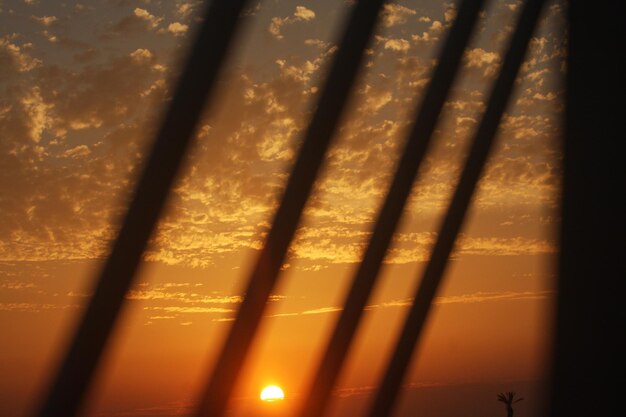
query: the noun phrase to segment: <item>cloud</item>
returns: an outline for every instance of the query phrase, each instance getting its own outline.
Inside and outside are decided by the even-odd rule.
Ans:
[[[31,303],[25,302],[23,303],[0,303],[0,311],[14,311],[21,312],[36,313],[49,310],[70,309],[79,308],[79,305],[65,305],[46,303]]]
[[[547,68],[545,68],[540,70],[529,72],[524,76],[533,82],[534,82],[537,87],[542,87],[546,76],[551,71]]]
[[[184,2],[179,4],[176,7],[176,13],[179,17],[184,18],[185,18],[190,15],[193,10],[195,4],[189,3]]]
[[[548,254],[557,252],[557,248],[555,244],[546,240],[532,239],[521,237],[502,238],[496,237],[473,237],[461,236],[457,245],[461,254],[471,255],[492,256],[510,256],[527,255]]]
[[[319,39],[307,39],[304,41],[305,45],[315,46],[321,49],[325,50],[329,48],[330,44]]]
[[[79,145],[75,147],[74,147],[63,152],[60,156],[66,158],[70,158],[83,157],[87,156],[91,154],[91,150],[85,145]]]
[[[488,292],[478,291],[478,292],[449,296],[436,297],[432,304],[443,306],[457,304],[472,304],[490,302],[539,300],[548,299],[554,297],[556,293],[555,291],[499,291]],[[273,318],[288,317],[295,317],[307,315],[336,313],[342,311],[344,307],[338,307],[332,306],[300,311],[301,312],[280,313],[269,316]],[[379,309],[394,308],[403,308],[410,307],[413,303],[413,298],[405,298],[380,303],[368,305],[363,309],[367,311]]]
[[[371,393],[378,390],[379,386],[372,386],[366,385],[364,386],[357,386],[353,387],[337,388],[333,390],[333,394],[338,396],[342,398],[348,398],[354,396],[371,395]],[[411,382],[403,384],[403,388],[415,388],[436,387],[443,386],[447,384],[440,382]]]
[[[411,35],[413,41],[418,44],[428,44],[433,43],[439,41],[440,36],[444,29],[444,25],[440,21],[434,20],[431,24],[428,30],[422,33],[421,35],[417,34]],[[430,19],[427,20],[430,22]]]
[[[519,2],[509,3],[507,3],[506,6],[509,10],[514,12],[518,10],[520,5],[521,5],[521,2],[517,1]]]
[[[335,264],[351,264],[360,262],[365,245],[365,239],[370,234],[354,229],[344,227],[338,229],[337,233],[325,228],[319,228],[314,232],[307,229],[302,231],[293,247],[293,257],[320,264],[328,263]],[[457,243],[456,256],[468,255],[479,256],[527,256],[557,253],[557,246],[551,241],[521,237],[477,237],[461,236]],[[427,261],[429,257],[432,245],[437,237],[435,232],[405,232],[396,234],[395,243],[386,256],[385,263],[392,264],[404,264]]]
[[[8,282],[4,282],[0,283],[0,288],[5,289],[19,290],[35,288],[36,287],[33,283],[29,283],[14,281],[10,281]]]
[[[32,15],[31,18],[46,27],[50,26],[54,23],[58,21],[58,18],[55,16],[42,16],[40,17]]]
[[[544,51],[549,43],[549,40],[545,37],[533,37],[530,41],[529,47],[533,49],[535,53],[540,53]]]
[[[149,27],[153,29],[154,28],[156,28],[163,19],[161,18],[157,18],[157,17],[153,15],[145,9],[139,8],[135,8],[134,11],[134,16],[148,23]]]
[[[112,198],[128,187],[128,177],[138,158],[139,129],[136,119],[150,107],[141,94],[161,74],[153,71],[154,57],[149,58],[146,51],[140,50],[131,56],[116,57],[97,65],[69,70],[56,66],[50,67],[43,65],[30,71],[9,73],[11,84],[0,84],[0,134],[5,140],[0,141],[0,164],[6,168],[0,175],[0,185],[11,197],[0,201],[0,207],[5,215],[0,229],[0,260],[91,259],[101,257],[112,235],[111,217],[114,206]],[[123,145],[125,152],[117,152]]]
[[[130,57],[134,60],[138,62],[149,60],[153,57],[153,55],[150,50],[146,49],[136,49],[136,50],[130,53]]]
[[[354,387],[338,388],[333,391],[334,394],[341,398],[348,398],[353,396],[370,395],[374,392],[379,388],[376,386],[360,386],[358,387]]]
[[[243,301],[243,297],[238,295],[226,295],[216,291],[210,291],[203,283],[183,282],[166,282],[155,285],[151,285],[147,283],[141,283],[127,293],[126,298],[135,302],[139,302],[143,305],[142,309],[148,313],[147,324],[153,324],[150,320],[171,320],[181,318],[187,318],[189,314],[199,314],[218,315],[223,316],[212,319],[214,321],[231,321],[239,305]],[[284,299],[284,296],[272,294],[269,298],[269,302],[274,302]],[[178,324],[185,325],[192,323],[184,321]],[[157,312],[154,316],[152,312]]]
[[[445,9],[444,14],[444,19],[446,24],[450,24],[456,17],[457,13],[457,9],[454,5],[450,5]]]
[[[501,301],[537,300],[550,298],[555,295],[555,291],[505,291],[503,292],[479,292],[455,296],[437,297],[435,300],[435,304],[439,305],[454,304],[469,304],[486,302]]]
[[[148,306],[143,309],[149,311],[162,311],[172,313],[195,314],[216,314],[231,313],[236,310],[217,307],[190,307],[168,306],[160,307],[162,306]]]
[[[167,28],[168,32],[173,34],[176,36],[181,36],[187,32],[188,30],[188,25],[179,23],[180,22],[174,22],[170,24],[169,24]]]
[[[483,76],[493,76],[496,74],[500,64],[500,54],[493,52],[489,52],[481,48],[471,48],[466,51],[465,56],[466,66],[469,68],[483,69]]]
[[[533,94],[533,99],[541,101],[552,101],[557,98],[557,94],[553,92],[550,91],[544,94],[538,92]]]
[[[49,113],[54,106],[54,105],[46,103],[42,97],[39,87],[33,87],[24,94],[21,99],[21,104],[30,121],[29,123],[30,139],[35,142],[40,142],[44,129],[51,124]]]
[[[377,88],[367,83],[366,86],[361,90],[364,100],[359,109],[364,113],[370,115],[376,114],[381,109],[392,101],[393,97],[391,92],[385,88]]]
[[[306,60],[303,64],[299,66],[293,65],[288,65],[286,60],[279,59],[275,61],[279,67],[283,76],[289,77],[302,82],[307,82],[311,80],[311,76],[319,69],[319,61],[314,61]]]
[[[165,300],[170,301],[174,301],[186,304],[238,304],[242,302],[242,296],[232,296],[208,295],[198,292],[199,290],[190,284],[182,285],[179,287],[173,287],[166,284],[149,289],[132,290],[127,294],[127,298],[131,300],[143,300],[160,301]],[[188,291],[180,291],[185,288]]]
[[[48,55],[20,34],[0,37],[1,78],[11,81],[0,86],[0,146],[0,185],[9,197],[0,199],[4,219],[0,227],[0,260],[92,259],[104,256],[117,227],[109,220],[120,218],[155,126],[153,115],[170,99],[166,79],[175,78],[177,66],[163,63],[178,42],[170,36],[157,35],[168,27],[148,10],[134,12],[134,5],[129,11],[128,47],[119,49],[110,41],[104,53],[66,67],[37,59]],[[188,155],[188,168],[173,191],[171,209],[161,221],[145,260],[203,268],[220,262],[221,258],[261,247],[300,142],[300,137],[307,125],[324,70],[335,48],[311,35],[300,54],[270,53],[258,67],[231,70],[216,116],[201,119],[195,151]],[[379,54],[368,55],[371,64],[354,90],[354,100],[341,125],[327,162],[327,173],[316,182],[316,191],[305,211],[308,223],[292,250],[304,269],[359,262],[369,228],[387,187],[413,113],[414,103],[429,79],[434,63],[405,33],[380,38]],[[535,109],[513,109],[503,120],[500,132],[501,148],[489,163],[476,202],[479,209],[546,206],[555,202],[559,184],[555,153],[549,145],[559,132],[559,113],[554,109],[562,93],[550,87],[544,65],[536,64],[523,79],[522,96],[550,110],[545,114],[534,114]],[[414,211],[428,216],[445,206],[469,135],[485,106],[479,85],[468,88],[462,86],[446,104],[447,118],[440,125],[442,153],[430,160],[429,180],[419,188],[419,204]],[[484,236],[482,241],[467,241],[466,253],[493,255],[548,253],[553,250],[547,242],[512,236],[500,242],[495,236]],[[426,259],[433,234],[401,234],[385,262],[408,263]],[[491,63],[486,49],[467,58],[482,74]],[[539,61],[557,51],[553,38],[549,35],[540,55],[529,56]],[[285,20],[311,21],[313,14],[297,7]],[[429,42],[445,29],[446,23],[429,21]],[[94,45],[78,45],[75,53],[86,53]],[[401,12],[408,20],[419,20],[415,14]],[[57,43],[45,48],[61,48],[61,34]],[[404,53],[409,42],[413,53]]]
[[[42,184],[35,188],[23,183],[5,208],[10,214],[2,229],[6,244],[0,246],[0,255],[7,259],[101,258],[113,231],[107,220],[119,206],[98,204],[129,187],[128,176],[140,155],[142,131],[138,111],[147,106],[143,93],[158,86],[163,74],[154,70],[156,55],[147,49],[139,49],[98,66],[50,81],[42,81],[43,86],[55,86],[63,100],[51,96],[50,89],[39,88],[40,101],[31,89],[23,89],[17,99],[29,101],[33,111],[27,112],[21,105],[5,107],[10,140],[4,146],[16,146],[15,138],[28,138],[30,142],[16,147],[25,153],[18,159],[23,166],[5,171],[23,174],[6,176],[8,183],[28,180]],[[199,151],[190,156],[190,170],[177,187],[173,213],[162,221],[146,260],[200,267],[214,264],[219,257],[242,250],[260,248],[278,194],[286,178],[281,164],[291,162],[299,133],[305,125],[307,108],[303,86],[312,82],[330,51],[323,51],[317,58],[298,62],[281,60],[273,79],[259,81],[250,73],[239,74],[229,85],[232,95],[224,105],[228,116],[223,124],[204,124],[199,135]],[[399,117],[404,84],[376,75],[356,90],[361,100],[354,116],[341,130],[341,139],[332,150],[328,168],[334,171],[318,184],[325,197],[307,209],[307,216],[318,222],[317,233],[307,229],[294,247],[294,255],[316,268],[335,263],[358,263],[366,236],[362,226],[371,222],[393,166],[406,122]],[[493,159],[483,183],[478,205],[527,203],[539,196],[549,197],[554,189],[554,169],[531,158],[518,159],[507,156]],[[501,133],[512,140],[545,142],[552,127],[549,117],[505,117]],[[402,241],[391,253],[387,262],[406,263],[426,259],[432,236],[426,234]],[[515,254],[507,245],[522,244],[517,253],[546,253],[549,249],[545,242],[485,241],[469,247],[474,253]],[[448,103],[454,127],[470,123],[483,104],[470,93]],[[39,158],[35,146],[59,133],[58,144],[44,148],[53,155],[65,154],[66,167],[34,171],[31,160]],[[445,204],[447,188],[439,186],[421,190],[428,204]],[[87,130],[103,145],[95,146],[95,142],[66,142]],[[426,77],[428,66],[412,63]],[[416,74],[404,60],[407,73]],[[66,192],[57,193],[64,180]],[[33,213],[24,224],[23,213]],[[522,145],[508,141],[513,150]],[[5,149],[3,155],[11,155],[11,149]]]
[[[326,46],[314,59],[305,59],[298,63],[291,63],[285,59],[277,59],[275,62],[280,70],[280,74],[282,78],[288,79],[309,86],[314,79],[314,76],[318,73],[320,69],[338,49],[336,46]],[[313,88],[317,91],[317,85]]]
[[[293,151],[289,145],[291,139],[299,130],[295,120],[289,117],[276,120],[271,123],[268,129],[268,134],[264,137],[262,141],[257,144],[258,153],[261,159],[265,161],[290,160],[293,156]]]
[[[325,314],[339,312],[343,310],[343,308],[337,307],[322,307],[315,309],[305,310],[301,312],[287,313],[280,313],[268,316],[269,317],[287,317],[307,315],[312,315]]]
[[[155,16],[145,9],[136,7],[131,14],[125,17],[111,27],[109,31],[102,36],[103,40],[118,36],[127,36],[131,34],[143,32],[149,32],[157,29],[164,18]]]
[[[308,21],[313,19],[316,17],[315,12],[303,6],[296,6],[296,11],[294,12],[294,16],[302,20]]]
[[[342,309],[344,308],[334,307],[324,307],[322,308],[313,309],[309,310],[306,310],[301,313],[303,315],[307,315],[324,314],[336,312],[344,310]]]
[[[308,21],[313,20],[316,16],[315,12],[303,6],[296,6],[296,10],[294,11],[293,15],[281,18],[282,17],[273,17],[268,28],[268,32],[277,39],[283,39],[284,37],[281,33],[281,28],[286,25],[290,25],[297,22],[304,21]]]
[[[400,39],[390,38],[377,37],[377,41],[383,42],[384,48],[389,50],[406,52],[410,48],[410,44],[407,40],[399,38]]]
[[[416,11],[412,9],[406,7],[395,3],[388,3],[384,5],[382,17],[383,17],[383,25],[386,27],[390,27],[405,23],[408,17],[416,15]]]
[[[435,297],[433,304],[438,305],[463,304],[471,304],[487,302],[511,301],[537,300],[550,298],[555,295],[555,291],[513,291],[491,292],[484,292],[477,292],[452,296]],[[366,309],[372,309],[396,307],[410,307],[413,303],[413,298],[406,298],[408,299],[396,300],[367,306]]]
[[[20,72],[28,72],[39,67],[43,64],[42,60],[32,57],[24,51],[24,47],[16,45],[8,36],[0,37],[0,64],[3,68],[3,71],[6,75],[0,75],[0,81],[4,76],[8,76],[5,72],[9,69]]]

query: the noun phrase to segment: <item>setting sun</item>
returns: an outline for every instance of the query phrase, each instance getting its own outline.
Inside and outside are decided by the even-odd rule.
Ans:
[[[271,402],[275,401],[284,400],[284,394],[283,390],[279,387],[274,385],[271,385],[266,387],[261,391],[260,398],[263,401]]]

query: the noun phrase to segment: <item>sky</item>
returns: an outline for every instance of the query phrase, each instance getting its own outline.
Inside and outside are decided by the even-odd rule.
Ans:
[[[9,417],[30,415],[47,386],[92,291],[94,277],[107,254],[188,47],[203,10],[200,0],[87,0],[80,2],[49,2],[41,0],[0,0],[0,307],[0,414]],[[147,250],[83,414],[87,416],[183,416],[193,407],[241,301],[246,277],[268,231],[284,185],[337,46],[337,40],[353,1],[251,1],[243,26],[219,82],[214,104],[204,113],[169,203]],[[553,309],[563,86],[565,48],[563,4],[552,0],[545,8],[500,127],[495,148],[479,186],[406,381],[396,415],[479,416],[504,414],[504,406],[495,400],[498,392],[515,391],[524,398],[515,414],[528,417],[542,410]],[[230,404],[229,415],[289,415],[306,392],[368,238],[414,114],[435,65],[439,47],[456,14],[456,2],[409,0],[386,4],[354,90],[290,252]],[[505,51],[521,2],[491,0],[483,12],[436,131],[432,148],[424,163],[331,402],[329,416],[356,415],[369,404],[436,236],[439,224]],[[284,387],[286,400],[272,408],[257,399],[262,387],[271,383]]]

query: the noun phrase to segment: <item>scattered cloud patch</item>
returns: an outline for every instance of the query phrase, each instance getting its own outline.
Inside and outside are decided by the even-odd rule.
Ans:
[[[458,243],[459,253],[469,255],[494,256],[507,256],[530,255],[556,253],[557,251],[555,244],[546,240],[522,238],[522,237],[505,238],[489,237],[473,237],[461,236]]]
[[[293,15],[285,17],[273,17],[268,27],[268,31],[271,35],[277,39],[283,39],[284,37],[281,32],[282,27],[288,25],[303,21],[309,21],[313,20],[316,16],[314,11],[303,6],[296,6],[296,10],[294,11]]]
[[[194,5],[191,3],[186,3],[185,2],[178,4],[176,7],[176,13],[179,17],[184,18],[188,17],[191,13],[193,11]]]
[[[422,32],[422,34],[415,34],[411,35],[411,39],[417,44],[427,44],[439,41],[441,33],[443,32],[444,26],[440,21],[434,20],[431,24],[427,31]],[[431,18],[426,18],[423,22],[431,22]]]
[[[60,156],[64,158],[72,158],[83,157],[87,156],[91,154],[91,150],[85,145],[79,145],[75,147],[67,150],[63,152]]]
[[[174,23],[169,24],[166,30],[176,36],[181,36],[185,34],[188,30],[188,25],[177,22],[172,22]]]
[[[34,16],[34,14],[31,18],[46,27],[50,26],[59,20],[56,16]]]
[[[313,19],[316,17],[315,12],[303,6],[298,6],[297,5],[295,13],[294,11],[294,16],[302,20],[308,21]]]
[[[410,48],[410,44],[407,40],[403,39],[396,39],[390,38],[392,39],[385,39],[384,42],[384,48],[389,50],[396,51],[406,52]]]
[[[12,67],[19,72],[28,72],[42,65],[43,61],[39,59],[31,57],[25,50],[24,46],[19,46],[11,41],[9,36],[0,37],[0,63],[3,67],[3,72]],[[3,77],[0,74],[0,79]]]
[[[145,9],[139,8],[135,8],[133,14],[138,18],[148,23],[149,27],[153,29],[157,27],[164,18],[154,16],[149,12]]]
[[[415,10],[405,7],[396,3],[388,3],[384,5],[383,14],[383,25],[389,28],[401,24],[406,23],[408,18],[417,14]]]
[[[330,46],[329,43],[323,41],[319,39],[307,39],[304,41],[305,45],[314,46],[318,47],[318,48],[326,50]]]
[[[493,52],[489,52],[481,48],[471,48],[466,51],[465,56],[466,64],[468,68],[473,68],[482,69],[484,76],[494,76],[497,72],[500,62],[500,54]]]
[[[24,94],[21,99],[21,103],[25,112],[29,117],[29,135],[31,140],[38,143],[41,139],[44,130],[50,123],[49,111],[52,109],[53,105],[46,103],[42,96],[41,91],[39,87],[33,87]]]
[[[130,52],[130,57],[134,60],[138,62],[141,62],[146,60],[150,60],[153,56],[152,52],[150,50],[146,49],[136,49],[136,50],[131,53]]]

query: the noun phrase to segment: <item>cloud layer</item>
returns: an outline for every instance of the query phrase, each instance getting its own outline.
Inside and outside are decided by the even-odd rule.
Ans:
[[[40,32],[0,33],[0,62],[4,69],[0,78],[0,155],[2,166],[0,208],[5,216],[0,227],[0,260],[95,259],[105,254],[146,153],[161,108],[168,103],[170,81],[177,75],[172,53],[195,22],[196,8],[191,2],[168,5],[116,6],[110,23],[97,22],[96,6],[71,11],[96,29],[84,33],[61,13],[41,13],[35,5],[13,15]],[[328,65],[338,47],[321,35],[312,35],[329,11],[301,6],[281,15],[271,8],[250,11],[270,36],[251,37],[270,46],[262,57],[253,48],[227,71],[219,109],[203,119],[185,172],[174,191],[170,209],[161,222],[145,259],[159,262],[201,267],[215,263],[224,254],[260,248]],[[417,103],[436,63],[432,54],[456,12],[449,5],[429,14],[414,6],[388,4],[382,15],[382,26],[367,56],[366,68],[329,157],[326,170],[305,213],[307,219],[295,242],[292,257],[318,265],[357,262],[369,235],[369,229],[389,181]],[[477,211],[496,218],[502,228],[462,239],[459,254],[498,256],[551,253],[555,246],[543,236],[527,233],[522,213],[512,218],[505,213],[555,207],[558,187],[558,155],[555,144],[559,134],[562,92],[556,81],[561,74],[564,50],[556,26],[562,14],[559,8],[551,8],[535,38],[519,78],[515,102],[506,115],[499,134],[500,146],[489,164],[476,199]],[[466,53],[463,76],[445,106],[446,115],[437,132],[437,144],[429,158],[409,208],[409,218],[432,219],[440,214],[456,181],[471,133],[477,126],[488,90],[497,72],[508,31],[498,24],[514,16],[512,9],[500,4],[486,20],[484,32]],[[399,234],[386,262],[407,263],[425,260],[435,235],[433,227],[413,222]]]

